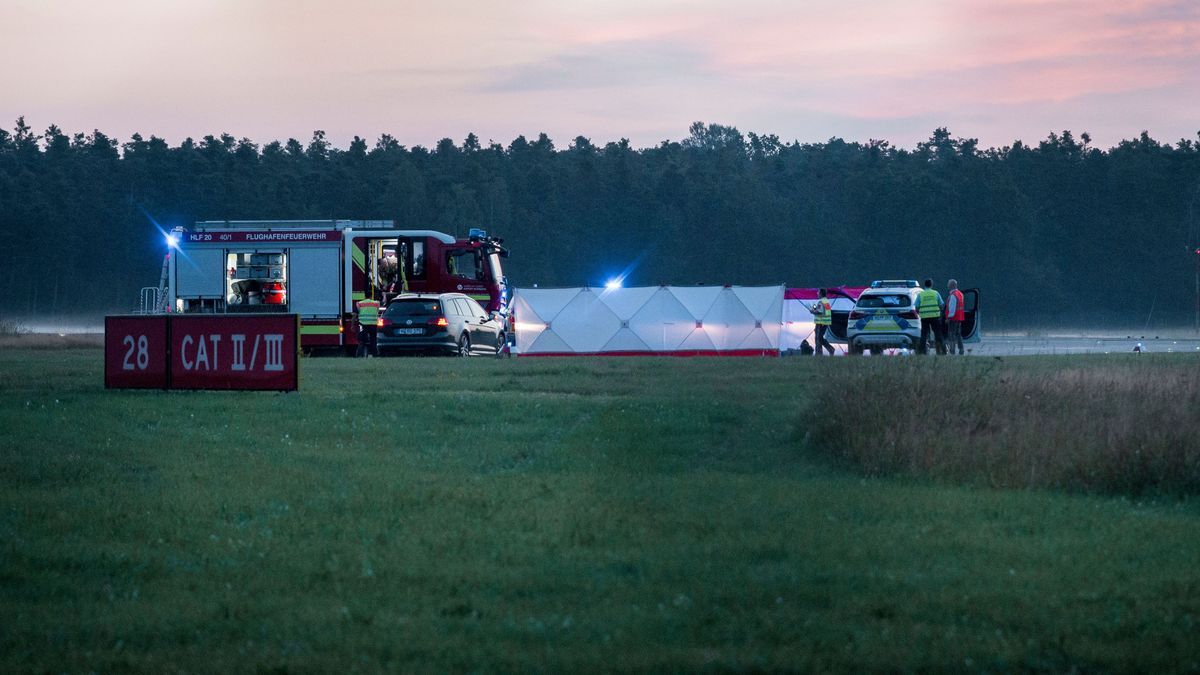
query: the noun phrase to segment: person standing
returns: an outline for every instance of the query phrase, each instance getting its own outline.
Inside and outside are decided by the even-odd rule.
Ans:
[[[945,349],[941,319],[944,303],[940,293],[932,288],[932,279],[926,278],[923,283],[924,287],[918,295],[917,309],[921,324],[921,332],[918,347],[918,354],[926,354],[928,349],[928,339],[932,332],[938,354],[945,354]]]
[[[958,283],[954,278],[948,281],[948,296],[945,311],[947,349],[950,354],[954,354],[956,345],[959,355],[964,355],[964,348],[962,338],[962,326],[965,316],[963,294],[958,288]]]
[[[373,299],[363,299],[356,303],[359,324],[357,357],[376,356],[377,332],[377,327],[380,303]]]
[[[835,355],[835,350],[831,343],[827,340],[826,335],[831,326],[832,310],[831,304],[827,297],[827,290],[823,288],[818,290],[818,300],[811,308],[814,318],[815,329],[814,338],[814,355],[819,356],[823,347],[828,350],[829,355]]]

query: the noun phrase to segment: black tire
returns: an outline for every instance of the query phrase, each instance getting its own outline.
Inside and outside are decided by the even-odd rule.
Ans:
[[[882,355],[884,351],[882,347],[870,347],[870,351],[871,355],[876,356]]]
[[[852,343],[849,346],[848,353],[851,355],[861,355],[863,352],[863,347]]]
[[[457,356],[465,358],[471,356],[471,345],[469,335],[465,333],[459,338],[458,345]]]

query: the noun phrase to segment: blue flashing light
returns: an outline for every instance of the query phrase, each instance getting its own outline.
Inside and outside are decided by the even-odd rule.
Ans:
[[[173,232],[165,235],[168,247],[173,249],[178,247],[180,240],[179,236]]]
[[[622,287],[622,279],[619,277],[610,280],[605,283],[605,288],[611,290],[618,289]]]

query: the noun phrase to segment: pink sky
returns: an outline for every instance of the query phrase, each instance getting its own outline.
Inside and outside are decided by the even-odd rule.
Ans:
[[[387,132],[409,145],[431,145],[444,136],[460,141],[469,132],[506,144],[519,134],[547,133],[562,147],[581,134],[599,144],[626,136],[638,147],[684,136],[691,121],[702,120],[803,141],[885,139],[909,148],[940,125],[989,146],[1039,140],[1053,130],[1087,131],[1103,148],[1147,130],[1159,140],[1195,139],[1200,125],[1200,3],[1195,0],[834,0],[713,2],[702,0],[514,1],[260,0],[0,0],[0,123],[9,128],[19,114],[38,130],[54,122],[69,132],[97,129],[126,140],[135,130],[171,141],[225,132],[262,141],[295,137],[305,141],[318,128],[343,148],[355,133],[372,140]]]

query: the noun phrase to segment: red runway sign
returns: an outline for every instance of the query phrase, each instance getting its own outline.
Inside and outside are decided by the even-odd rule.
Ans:
[[[110,388],[155,388],[166,389],[168,385],[167,351],[168,339],[168,316],[118,316],[105,318],[105,387]]]
[[[298,346],[299,324],[297,315],[183,315],[106,317],[105,346],[105,386],[111,388],[294,390],[298,389]]]
[[[298,324],[296,315],[244,316],[216,315],[174,315],[171,320],[170,377],[172,389],[244,389],[295,390],[298,386]]]

